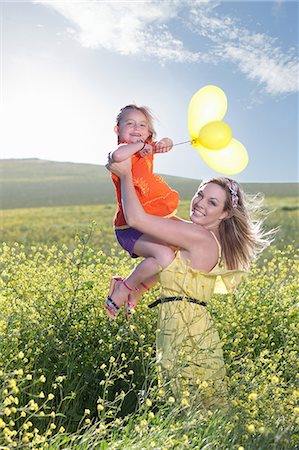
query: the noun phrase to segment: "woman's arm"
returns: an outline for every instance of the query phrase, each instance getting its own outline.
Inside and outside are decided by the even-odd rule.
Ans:
[[[111,162],[106,166],[120,178],[121,182],[122,201],[125,217],[128,225],[146,234],[162,241],[168,244],[188,250],[194,248],[194,244],[199,243],[206,232],[201,226],[188,222],[167,219],[152,215],[146,213],[141,205],[134,189],[131,171],[131,164],[129,160],[124,162],[115,164]]]

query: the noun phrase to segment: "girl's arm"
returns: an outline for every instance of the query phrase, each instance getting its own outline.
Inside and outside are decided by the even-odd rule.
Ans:
[[[144,151],[148,154],[152,152],[152,147],[148,144],[141,141],[139,142],[127,144],[121,144],[117,149],[110,153],[110,158],[115,162],[120,162],[124,161],[128,159],[134,154],[138,152],[142,149]]]
[[[155,153],[163,153],[167,152],[171,150],[173,146],[173,141],[169,138],[166,137],[162,139],[155,145]]]
[[[112,171],[120,178],[121,182],[122,201],[125,217],[128,225],[148,235],[160,240],[165,243],[189,250],[202,241],[207,232],[201,226],[188,222],[167,219],[152,215],[146,213],[140,203],[136,194],[133,184],[131,170],[131,162],[129,160],[117,164],[111,163],[107,165],[107,168]]]

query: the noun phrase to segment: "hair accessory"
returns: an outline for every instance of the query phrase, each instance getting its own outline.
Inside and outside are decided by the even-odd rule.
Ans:
[[[238,185],[236,182],[229,179],[225,179],[227,180],[227,185],[229,189],[231,194],[232,206],[235,210],[238,206],[238,202],[239,198],[237,194],[238,194]]]

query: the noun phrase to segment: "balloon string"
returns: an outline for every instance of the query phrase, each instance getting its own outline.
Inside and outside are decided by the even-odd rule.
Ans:
[[[178,142],[177,144],[173,144],[173,147],[177,146],[175,145],[189,144],[193,145],[199,142],[198,141],[195,137],[194,139],[191,139],[191,141]]]
[[[186,141],[173,144],[173,146],[176,146],[188,143],[192,143],[191,142],[190,140]]]

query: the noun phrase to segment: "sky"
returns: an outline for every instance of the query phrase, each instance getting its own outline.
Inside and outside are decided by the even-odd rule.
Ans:
[[[116,148],[115,119],[120,109],[130,103],[149,106],[155,117],[155,125],[158,138],[168,136],[176,143],[188,141],[188,106],[193,95],[205,85],[219,86],[226,94],[228,106],[224,119],[231,127],[233,136],[245,146],[249,156],[247,168],[233,177],[241,182],[298,182],[298,1],[212,1],[194,0],[100,1],[88,0],[80,1],[0,1],[1,39],[1,123],[0,158],[30,158],[98,164],[105,164],[108,152]],[[175,146],[170,152],[155,157],[155,172],[198,179],[205,179],[219,174],[206,165],[196,150],[188,144]]]

